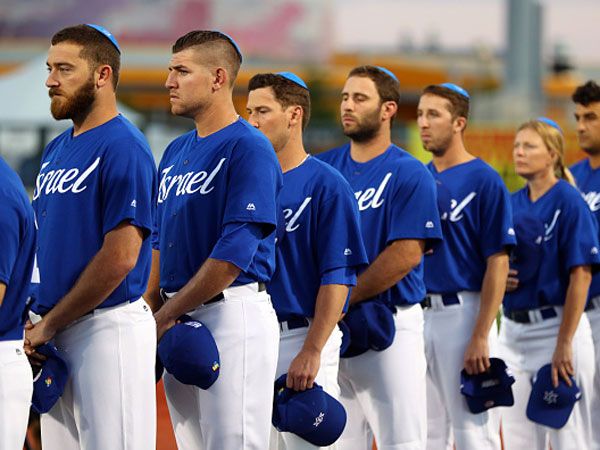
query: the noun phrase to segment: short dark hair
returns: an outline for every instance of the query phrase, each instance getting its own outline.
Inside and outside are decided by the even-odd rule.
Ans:
[[[449,101],[450,105],[448,109],[453,119],[460,117],[468,119],[470,102],[470,99],[449,88],[439,85],[429,85],[423,90],[422,95],[429,94],[444,98]]]
[[[178,39],[172,47],[172,53],[177,53],[192,47],[209,45],[214,47],[218,52],[219,56],[223,58],[219,63],[224,63],[225,67],[230,75],[230,85],[232,87],[240,68],[242,60],[242,56],[237,45],[230,37],[218,31],[204,30],[195,30],[189,32]]]
[[[374,83],[379,96],[381,103],[388,101],[395,102],[398,107],[400,103],[400,86],[399,81],[388,74],[386,72],[375,66],[369,65],[364,65],[353,68],[348,75],[348,78],[355,77],[363,77],[371,79]],[[390,120],[390,125],[393,123],[394,115]]]
[[[273,73],[262,73],[253,76],[249,81],[248,90],[250,92],[257,89],[271,87],[274,93],[276,100],[285,108],[291,106],[297,105],[301,107],[303,111],[302,127],[303,131],[309,123],[311,111],[310,95],[308,90],[304,88],[284,77]]]
[[[120,61],[120,53],[111,41],[99,31],[85,24],[81,24],[64,28],[53,35],[51,41],[52,46],[64,42],[70,42],[82,47],[80,57],[87,61],[94,70],[101,65],[107,65],[111,67],[113,72],[112,83],[114,89],[116,90],[119,81]]]
[[[371,79],[375,85],[382,102],[388,101],[392,101],[399,105],[400,101],[400,87],[399,82],[377,67],[369,65],[357,66],[349,72],[348,78],[353,77],[365,77]]]
[[[572,95],[572,102],[586,106],[592,103],[600,102],[600,87],[594,80],[590,80],[583,85],[578,86]]]

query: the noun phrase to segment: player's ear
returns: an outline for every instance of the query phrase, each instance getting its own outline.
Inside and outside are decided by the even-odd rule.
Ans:
[[[391,120],[397,112],[398,108],[398,106],[396,102],[392,101],[387,101],[382,103],[382,119],[386,120]]]
[[[456,128],[458,132],[462,132],[465,130],[467,122],[467,119],[463,117],[457,117],[454,122],[455,122],[455,128]]]
[[[297,105],[289,107],[290,115],[289,124],[290,126],[295,125],[301,124],[302,122],[303,114],[303,110],[301,106]]]
[[[229,78],[227,71],[222,67],[218,67],[215,72],[213,80],[213,92],[221,89],[227,86]]]
[[[111,81],[113,74],[112,68],[108,65],[101,65],[95,70],[94,74],[96,86],[100,88],[106,85],[111,85],[113,81]]]

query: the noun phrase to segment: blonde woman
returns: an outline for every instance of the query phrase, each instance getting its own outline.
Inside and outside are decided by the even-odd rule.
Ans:
[[[507,282],[507,293],[503,302],[503,318],[499,341],[499,353],[514,374],[516,382],[513,386],[515,405],[502,411],[504,444],[507,450],[546,448],[548,440],[554,450],[588,448],[591,434],[589,402],[593,375],[593,348],[589,324],[583,313],[591,280],[592,268],[600,262],[598,251],[599,247],[595,222],[581,195],[573,185],[573,179],[563,162],[564,141],[560,127],[550,119],[540,118],[524,123],[518,128],[514,143],[513,156],[516,173],[527,181],[526,186],[511,196],[517,242]],[[582,398],[576,403],[566,424],[560,429],[546,427],[529,420],[526,411],[534,376],[541,367],[551,362],[552,386],[557,387],[560,379],[571,385],[571,375],[581,390]]]

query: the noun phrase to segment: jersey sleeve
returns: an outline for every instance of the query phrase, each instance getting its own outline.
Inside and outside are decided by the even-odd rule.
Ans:
[[[356,267],[340,267],[338,268],[329,270],[322,275],[320,283],[322,285],[337,284],[351,286],[355,286],[357,281],[357,271]]]
[[[597,270],[600,263],[597,223],[587,205],[582,198],[577,197],[570,204],[566,205],[565,211],[561,211],[561,230],[559,239],[560,251],[560,260],[568,271],[575,267],[585,265],[591,265],[594,270]]]
[[[319,206],[316,233],[316,247],[320,276],[333,269],[347,267],[360,267],[366,265],[368,261],[360,229],[358,206],[350,188],[345,181],[338,186],[333,186],[327,194],[327,198],[320,202]]]
[[[224,228],[223,234],[216,244],[211,253],[210,258],[216,259],[228,262],[235,265],[243,271],[247,271],[257,251],[260,242],[262,238],[262,232],[260,224],[256,223],[228,223]]]
[[[480,227],[480,233],[479,240],[481,252],[485,259],[492,255],[510,249],[516,245],[516,239],[514,230],[512,209],[509,193],[499,177],[495,177],[487,184],[487,188],[481,192],[479,215]]]
[[[15,207],[4,199],[0,207],[0,280],[3,284],[8,285],[17,259],[20,243],[20,229],[19,216]]]
[[[146,239],[153,232],[156,207],[157,183],[157,173],[155,164],[150,154],[137,141],[121,140],[106,151],[102,168],[103,224],[103,234],[107,233],[116,227],[121,222],[128,221],[133,225],[142,229]]]
[[[414,239],[425,240],[426,250],[433,248],[442,238],[441,226],[437,202],[437,195],[435,182],[431,174],[423,167],[416,167],[405,168],[413,171],[410,175],[395,185],[395,192],[391,199],[389,232],[387,238],[387,244],[400,239]]]
[[[236,145],[232,152],[228,175],[226,203],[223,221],[223,227],[230,223],[260,223],[264,238],[275,230],[277,223],[278,197],[282,184],[282,176],[280,167],[273,150],[268,141],[250,135],[242,137]]]

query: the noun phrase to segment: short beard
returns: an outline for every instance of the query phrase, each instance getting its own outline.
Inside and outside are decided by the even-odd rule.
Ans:
[[[91,76],[71,97],[63,97],[63,102],[59,103],[60,102],[51,101],[51,113],[55,120],[70,119],[74,121],[82,121],[89,114],[96,99],[95,86],[94,80]],[[49,94],[52,99],[54,90],[50,89]]]
[[[587,154],[591,156],[595,156],[600,155],[600,146],[593,146],[595,147],[583,148],[582,146],[582,150]]]
[[[377,135],[380,130],[382,125],[379,119],[379,111],[377,111],[365,117],[364,121],[362,123],[358,123],[356,129],[352,131],[347,131],[343,129],[344,134],[348,137],[353,141],[362,143],[367,142],[371,140]]]

